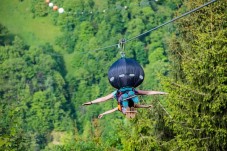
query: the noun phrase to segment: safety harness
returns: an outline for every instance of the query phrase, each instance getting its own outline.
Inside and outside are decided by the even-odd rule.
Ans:
[[[129,101],[130,99],[133,104],[133,106],[139,102],[139,100],[137,94],[136,96],[137,92],[134,88],[128,87],[124,87],[119,89],[118,88],[115,98],[117,99],[118,103],[118,110],[121,111],[122,111],[123,106],[125,108],[126,108],[130,106],[131,108],[131,103]]]

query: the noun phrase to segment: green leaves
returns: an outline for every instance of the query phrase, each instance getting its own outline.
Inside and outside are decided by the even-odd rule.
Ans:
[[[168,93],[167,99],[152,97],[148,97],[140,103],[152,103],[154,108],[150,110],[140,110],[137,118],[129,121],[118,111],[97,121],[98,114],[117,106],[116,100],[112,100],[101,105],[96,104],[88,107],[81,107],[82,103],[111,93],[114,89],[108,84],[107,74],[109,66],[120,57],[118,48],[114,47],[103,50],[91,51],[96,49],[118,43],[119,39],[125,38],[129,39],[157,26],[173,17],[173,9],[179,9],[175,12],[178,17],[180,12],[184,12],[202,4],[202,0],[181,2],[180,0],[138,1],[117,1],[119,2],[92,0],[60,0],[56,2],[66,10],[62,15],[49,10],[44,1],[32,0],[31,10],[35,16],[46,16],[48,12],[55,25],[62,29],[62,36],[56,38],[56,46],[47,45],[35,47],[27,46],[18,36],[11,42],[11,35],[4,27],[0,26],[0,104],[0,114],[4,117],[0,121],[0,147],[7,150],[115,150],[224,150],[226,146],[226,124],[227,120],[226,115],[226,57],[226,3],[221,0],[178,21],[176,26],[160,29],[127,43],[125,48],[126,56],[136,58],[144,68],[146,76],[142,88],[160,90],[163,82]],[[64,141],[60,141],[59,146],[53,144],[57,137],[52,139],[52,133],[65,135]],[[175,36],[170,33],[176,29]],[[118,10],[113,9],[118,5]],[[119,11],[120,7],[125,8]],[[60,54],[56,53],[56,49]]]
[[[173,128],[175,134],[176,144],[172,146],[179,146],[178,148],[182,150],[186,149],[189,150],[194,150],[200,147],[201,150],[205,150],[209,149],[216,150],[225,150],[226,146],[226,137],[220,136],[218,132],[227,133],[222,129],[227,129],[225,124],[226,120],[226,96],[225,92],[226,74],[226,56],[225,58],[226,50],[223,46],[224,42],[223,39],[226,39],[224,26],[218,26],[223,25],[223,21],[226,20],[226,15],[223,16],[225,8],[219,4],[223,2],[218,2],[205,8],[189,17],[181,20],[178,24],[179,35],[174,37],[170,45],[170,49],[169,53],[173,68],[172,67],[171,77],[168,84],[169,99],[169,107],[171,110],[171,115],[174,115]],[[188,8],[194,7],[192,2],[187,2]],[[218,9],[219,13],[214,13],[216,9]],[[201,1],[194,2],[200,4],[201,4]],[[170,122],[168,126],[172,125]],[[221,17],[221,20],[217,19]]]
[[[36,147],[44,148],[47,142],[47,136],[50,131],[54,129],[63,130],[72,130],[72,122],[65,110],[68,107],[62,107],[66,102],[65,89],[64,91],[65,81],[59,72],[59,68],[57,66],[58,62],[49,55],[43,53],[46,51],[50,51],[47,46],[41,46],[38,48],[33,47],[29,48],[24,44],[22,40],[15,36],[15,39],[10,46],[1,46],[0,79],[0,85],[1,83],[0,92],[1,102],[0,109],[0,113],[3,118],[0,120],[1,146],[4,150],[18,150],[34,149],[32,143],[36,144]],[[33,135],[37,138],[31,142]]]

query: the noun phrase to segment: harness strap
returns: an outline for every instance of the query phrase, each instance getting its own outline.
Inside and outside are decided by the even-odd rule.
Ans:
[[[122,100],[124,101],[138,96],[134,95],[129,97],[128,97]]]
[[[119,91],[118,89],[116,94],[115,97],[117,99],[118,103],[118,110],[122,112],[123,112],[123,107],[127,107],[127,105],[129,102],[126,103],[126,101],[130,100],[128,99],[132,99],[132,100],[134,104],[139,102],[139,100],[137,94],[136,96],[137,92],[134,88],[128,87],[122,87],[124,88],[120,88]]]
[[[121,111],[122,111],[122,107],[120,103],[118,103],[118,110]]]

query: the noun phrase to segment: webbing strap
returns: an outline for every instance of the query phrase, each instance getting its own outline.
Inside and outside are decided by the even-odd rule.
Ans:
[[[121,92],[130,91],[134,91],[134,88],[128,87],[122,87],[124,88],[120,88],[119,91]]]
[[[134,95],[132,96],[130,96],[122,100],[124,101],[138,96]]]

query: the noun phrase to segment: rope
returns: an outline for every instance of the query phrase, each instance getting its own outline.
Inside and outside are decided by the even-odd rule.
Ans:
[[[217,1],[218,0],[211,0],[211,1],[204,4],[196,8],[181,15],[166,22],[151,29],[145,32],[134,37],[127,40],[126,39],[124,43],[126,43],[134,40],[138,38],[151,32],[152,31],[156,30],[166,25],[175,21],[188,15],[194,12],[199,10],[200,9],[213,3]],[[94,50],[95,51],[104,49],[109,48],[116,46],[119,46],[119,44],[116,44],[112,45],[104,47]]]
[[[211,0],[211,1],[204,4],[196,8],[181,15],[166,22],[151,29],[147,31],[136,36],[126,40],[127,39],[124,39],[120,40],[120,42],[116,44],[111,45],[104,47],[102,47],[88,52],[103,50],[104,49],[115,47],[120,47],[121,49],[121,45],[134,40],[153,31],[158,29],[168,24],[173,22],[186,16],[194,12],[199,10],[200,9],[213,3],[217,1],[218,0]],[[122,57],[126,56],[124,55],[126,54],[122,51],[120,52]],[[57,56],[61,56],[59,55],[54,55]],[[124,49],[124,45],[122,48]]]
[[[218,0],[213,0],[211,1],[206,3],[194,9],[183,14],[182,15],[175,18],[160,25],[145,32],[139,35],[134,37],[127,40],[125,41],[127,42],[131,41],[142,36],[148,34],[146,33],[150,33],[150,32],[155,30],[170,23],[175,21],[181,18],[194,12],[206,6],[211,4],[212,3],[216,2]]]
[[[118,44],[119,43],[115,44],[104,47],[93,50],[91,51],[96,51],[109,48],[114,47],[120,45]],[[90,52],[90,51],[89,50],[89,52]]]

